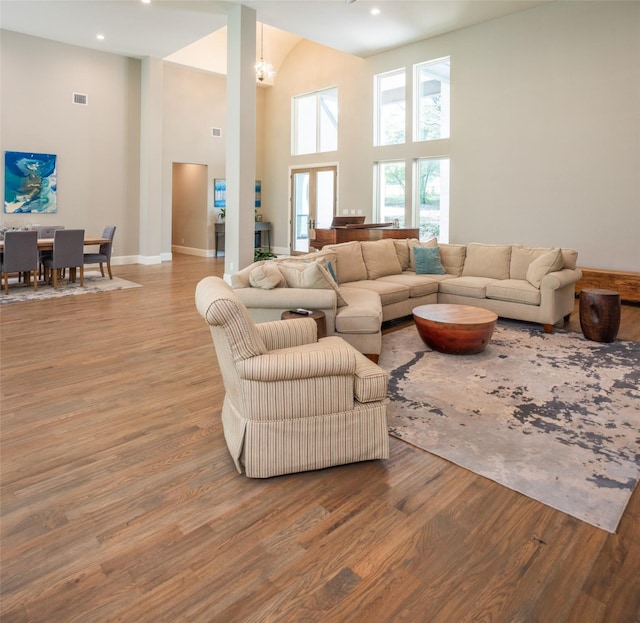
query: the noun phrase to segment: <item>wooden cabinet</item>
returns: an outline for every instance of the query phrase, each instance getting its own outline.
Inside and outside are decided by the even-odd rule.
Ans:
[[[387,238],[394,239],[419,238],[419,228],[396,228],[385,225],[381,226],[375,225],[367,225],[336,227],[328,229],[315,229],[315,237],[310,240],[310,247],[317,249],[321,249],[324,245],[334,244],[352,241],[373,241]]]

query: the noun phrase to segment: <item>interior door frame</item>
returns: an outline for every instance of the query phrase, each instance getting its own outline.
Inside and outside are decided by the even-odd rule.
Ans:
[[[326,171],[334,171],[333,204],[333,215],[335,216],[338,212],[337,198],[338,192],[338,162],[322,163],[289,167],[289,251],[291,255],[299,255],[306,252],[293,250],[295,233],[294,226],[295,211],[294,200],[294,175],[297,173],[310,173],[309,188],[309,219],[313,222],[309,225],[311,230],[315,226],[316,216],[316,173]]]

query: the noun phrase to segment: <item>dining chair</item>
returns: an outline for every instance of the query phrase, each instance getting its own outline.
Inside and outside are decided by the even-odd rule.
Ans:
[[[40,225],[35,227],[38,239],[46,239],[53,238],[56,230],[66,228],[62,225]],[[52,250],[39,250],[39,275],[44,274],[44,259],[52,256]]]
[[[1,272],[4,279],[4,286],[5,294],[9,294],[9,273],[25,273],[25,283],[27,284],[32,272],[33,274],[34,290],[37,290],[38,263],[39,259],[37,245],[37,231],[10,231],[5,233],[4,240],[4,248],[1,263]]]
[[[44,260],[45,268],[45,281],[51,284],[51,276],[53,273],[53,287],[57,289],[59,274],[62,269],[69,268],[69,280],[75,282],[76,272],[76,268],[80,267],[80,285],[84,285],[84,266],[83,262],[84,242],[84,230],[61,229],[54,232],[54,239],[52,256]]]
[[[109,276],[112,280],[112,274],[110,261],[111,259],[113,239],[116,231],[116,226],[108,226],[103,229],[102,238],[109,239],[108,243],[101,244],[97,253],[85,253],[83,262],[85,265],[90,264],[99,264],[102,277],[105,276],[103,264],[106,263]]]

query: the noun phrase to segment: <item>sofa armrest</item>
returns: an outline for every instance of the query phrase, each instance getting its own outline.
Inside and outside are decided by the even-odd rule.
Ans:
[[[255,328],[265,343],[267,350],[271,351],[279,349],[301,346],[306,344],[315,343],[317,340],[317,324],[315,319],[302,317],[294,321],[288,320],[280,320],[256,324]]]
[[[314,344],[312,348],[307,349],[303,346],[289,349],[285,349],[236,362],[236,368],[240,377],[244,380],[268,382],[274,382],[286,380],[303,379],[332,376],[349,376],[355,374],[356,366],[356,358],[353,349],[347,345],[340,347],[333,346],[323,349]]]
[[[540,289],[543,290],[556,290],[575,283],[582,277],[582,271],[579,269],[563,269],[561,270],[550,273],[544,276],[541,282]]]
[[[233,290],[239,299],[249,308],[292,309],[298,308],[328,310],[335,310],[337,306],[336,294],[334,290],[330,289],[277,288],[268,290],[250,287],[248,288],[240,288]]]

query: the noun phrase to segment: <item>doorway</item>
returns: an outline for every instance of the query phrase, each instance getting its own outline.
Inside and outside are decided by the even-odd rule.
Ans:
[[[174,163],[172,165],[172,210],[171,239],[172,251],[195,255],[206,254],[210,246],[210,241],[207,204],[208,198],[208,169],[207,165],[189,163]]]
[[[315,228],[325,229],[330,227],[333,217],[336,213],[337,183],[337,166],[332,166],[304,168],[292,170],[291,179],[292,213],[291,224],[291,254],[295,255],[309,252],[309,240],[314,237]]]

